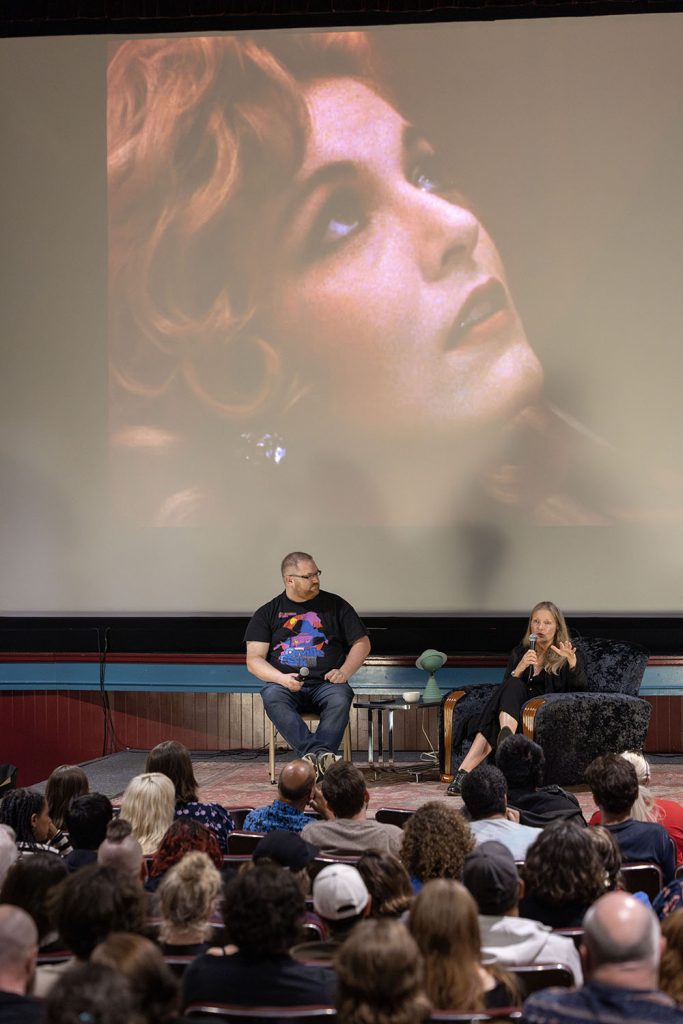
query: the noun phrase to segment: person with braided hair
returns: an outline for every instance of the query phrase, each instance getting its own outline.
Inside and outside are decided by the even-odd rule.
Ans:
[[[15,831],[17,848],[22,855],[32,854],[38,852],[50,852],[58,856],[60,855],[54,844],[59,843],[60,833],[50,818],[46,799],[40,792],[26,788],[20,788],[9,792],[0,803],[0,824],[9,825]]]

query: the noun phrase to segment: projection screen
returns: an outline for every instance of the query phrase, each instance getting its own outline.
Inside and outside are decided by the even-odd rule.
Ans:
[[[399,26],[348,32],[286,30],[207,36],[7,39],[0,41],[3,248],[2,501],[2,614],[247,614],[277,589],[279,560],[289,550],[311,551],[324,572],[322,587],[342,593],[365,613],[519,613],[543,596],[578,614],[660,614],[681,609],[683,489],[680,404],[683,240],[683,15],[674,14]]]

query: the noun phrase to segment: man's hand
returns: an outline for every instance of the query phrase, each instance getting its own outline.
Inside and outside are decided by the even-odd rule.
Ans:
[[[281,684],[286,688],[292,692],[297,692],[301,690],[304,684],[297,674],[287,673],[281,673]]]
[[[309,806],[326,820],[334,819],[334,815],[326,801],[320,787],[316,784],[312,791],[309,802]]]
[[[326,673],[324,679],[334,684],[342,684],[348,682],[348,677],[342,668],[337,669],[333,669]]]
[[[520,821],[520,812],[518,809],[507,806],[506,811],[505,815],[506,819],[514,822],[519,823]]]

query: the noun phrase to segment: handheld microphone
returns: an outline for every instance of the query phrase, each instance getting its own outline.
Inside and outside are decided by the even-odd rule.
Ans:
[[[309,675],[310,671],[307,666],[303,666],[299,668],[298,673],[299,678],[305,683],[306,680]]]
[[[532,633],[529,637],[529,649],[535,652],[536,645],[538,638],[536,634]],[[530,664],[529,668],[528,681],[529,685],[533,681],[534,671],[534,666]]]

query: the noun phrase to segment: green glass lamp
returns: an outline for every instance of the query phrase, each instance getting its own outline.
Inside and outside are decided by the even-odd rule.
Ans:
[[[428,673],[429,677],[423,693],[423,702],[434,701],[439,701],[441,698],[441,692],[437,684],[435,675],[438,670],[443,666],[447,659],[447,654],[431,649],[427,649],[421,654],[416,661],[416,667]]]

